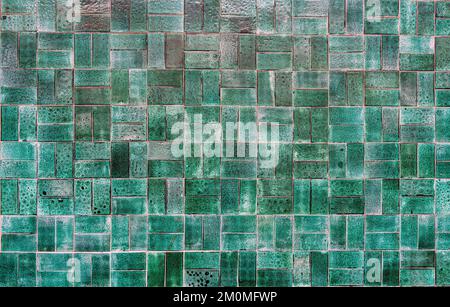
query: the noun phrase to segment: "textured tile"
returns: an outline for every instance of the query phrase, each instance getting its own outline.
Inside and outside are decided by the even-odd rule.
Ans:
[[[449,286],[450,282],[450,98],[450,3],[443,1],[385,0],[126,0],[76,1],[69,5],[59,0],[2,0],[0,6],[0,286],[149,286],[154,287],[195,286]]]

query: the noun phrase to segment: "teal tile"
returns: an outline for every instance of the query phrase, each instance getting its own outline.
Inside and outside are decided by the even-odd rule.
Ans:
[[[4,0],[1,5],[3,31],[0,35],[0,286],[134,287],[283,286],[449,286],[450,212],[450,135],[447,128],[450,117],[449,33],[450,5],[444,1],[282,0],[157,0],[115,0],[81,4],[81,18],[74,23],[66,18],[71,12],[63,2]],[[72,265],[78,269],[75,280],[67,276]]]

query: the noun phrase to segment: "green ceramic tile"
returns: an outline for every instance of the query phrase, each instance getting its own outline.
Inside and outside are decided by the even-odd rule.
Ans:
[[[115,286],[119,287],[238,286],[450,286],[450,133],[448,129],[450,98],[450,6],[446,1],[373,0],[131,0],[81,1],[72,14],[62,1],[26,0],[3,0],[0,5],[0,114],[0,286]]]

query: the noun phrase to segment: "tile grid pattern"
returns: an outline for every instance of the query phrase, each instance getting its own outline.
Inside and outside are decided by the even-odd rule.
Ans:
[[[373,286],[450,285],[450,132],[447,127],[450,117],[450,1],[376,0],[82,0],[68,7],[66,0],[0,0],[0,102],[1,106],[0,149],[0,286],[339,286],[358,285]],[[276,122],[280,132],[279,164],[272,169],[263,168],[257,158],[176,158],[170,150],[172,124],[202,113],[203,122],[256,122],[261,126]]]

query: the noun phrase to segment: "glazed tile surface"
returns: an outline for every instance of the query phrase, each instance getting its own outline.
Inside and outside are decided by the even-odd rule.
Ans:
[[[0,203],[0,286],[420,286],[450,285],[450,2],[419,0],[2,0],[0,15]],[[244,134],[250,142],[240,153],[241,142],[229,141],[226,124],[237,124],[232,136]],[[200,135],[203,139],[189,143],[190,151],[177,152],[181,134],[186,139]],[[206,153],[211,135],[219,138],[210,155]],[[250,123],[247,130],[238,123]],[[263,138],[266,127],[270,136]]]

